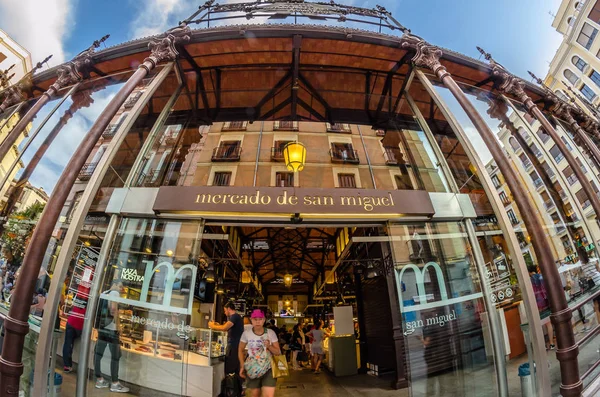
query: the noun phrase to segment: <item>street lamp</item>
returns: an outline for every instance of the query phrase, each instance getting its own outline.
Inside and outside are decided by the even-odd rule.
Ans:
[[[285,145],[283,149],[283,154],[286,166],[289,171],[298,172],[303,170],[305,164],[306,158],[306,148],[302,143],[295,141],[296,142],[291,142]]]

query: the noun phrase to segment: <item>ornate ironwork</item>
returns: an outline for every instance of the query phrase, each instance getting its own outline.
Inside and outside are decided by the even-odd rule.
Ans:
[[[15,63],[8,68],[9,69],[3,70],[5,71],[0,70],[0,89],[4,89],[8,87],[10,85],[10,81],[11,79],[14,75],[14,73],[13,72],[10,76],[8,73],[15,67]]]
[[[144,60],[140,67],[147,69],[149,73],[158,63],[165,61],[173,61],[180,55],[176,47],[190,40],[191,29],[185,24],[181,24],[181,25],[171,29],[166,32],[164,37],[157,40],[152,40],[148,46],[152,54]],[[149,62],[153,65],[150,69],[143,63]]]
[[[67,62],[59,67],[57,72],[58,76],[57,80],[53,83],[45,94],[51,96],[51,97],[57,94],[59,90],[66,86],[74,84],[89,76],[89,71],[93,63],[93,57],[97,48],[111,36],[109,35],[105,35],[99,40],[95,40],[90,47],[76,55],[71,61]]]
[[[372,9],[339,4],[332,0],[328,2],[308,2],[304,0],[259,0],[252,2],[225,4],[218,4],[213,0],[209,0],[199,7],[197,11],[180,24],[196,24],[205,23],[210,27],[210,21],[244,18],[249,20],[258,17],[267,17],[271,19],[304,18],[326,20],[336,20],[341,23],[349,21],[378,26],[380,30],[384,27],[393,31],[398,30],[405,32],[411,32],[396,20],[387,9],[379,5]],[[355,19],[350,16],[364,17],[366,19]],[[372,18],[377,21],[373,21],[366,18]]]
[[[39,62],[16,83],[13,85],[0,92],[0,94],[4,94],[4,99],[0,107],[0,113],[2,113],[11,106],[25,100],[25,93],[30,91],[33,84],[32,77],[35,72],[43,67],[43,66],[52,56],[51,54],[43,60]]]

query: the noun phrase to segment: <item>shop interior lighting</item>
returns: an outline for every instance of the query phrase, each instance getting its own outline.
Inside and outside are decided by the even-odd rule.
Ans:
[[[219,281],[216,286],[215,289],[215,293],[220,294],[224,294],[225,291],[223,281],[222,279],[219,279]]]
[[[306,147],[302,143],[295,141],[296,142],[291,142],[284,146],[283,150],[283,154],[286,166],[289,171],[298,172],[303,170],[306,160]]]
[[[172,250],[170,250],[170,249],[166,251],[166,255],[170,257],[174,255],[172,254],[174,254]]]

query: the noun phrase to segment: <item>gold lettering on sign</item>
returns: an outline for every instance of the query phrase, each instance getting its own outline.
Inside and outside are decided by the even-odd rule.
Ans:
[[[320,207],[337,205],[362,207],[365,211],[369,212],[373,211],[376,207],[393,207],[395,204],[391,193],[388,193],[388,197],[368,196],[361,196],[360,193],[356,196],[340,196],[338,199],[331,196],[310,195],[298,196],[291,194],[286,190],[274,199],[268,194],[264,194],[259,191],[249,194],[217,194],[203,193],[196,196],[195,204],[212,204],[253,205],[264,206],[268,205],[273,201],[279,206],[296,206],[300,205]]]

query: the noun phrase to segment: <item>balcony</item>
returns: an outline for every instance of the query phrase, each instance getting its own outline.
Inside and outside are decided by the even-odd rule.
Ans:
[[[119,125],[117,124],[110,124],[105,130],[102,135],[103,138],[108,139],[112,138],[116,133],[116,132],[118,129]]]
[[[376,136],[384,137],[386,132],[382,129],[378,129],[377,131],[376,129]]]
[[[241,153],[241,146],[221,146],[214,148],[211,159],[213,162],[222,161],[220,162],[233,161],[239,161]]]
[[[283,147],[278,147],[280,146],[276,147],[272,147],[271,150],[271,160],[274,161],[284,161],[283,151]]]
[[[515,218],[509,217],[510,219],[511,224],[514,226],[516,226],[520,224],[520,221],[519,220]]]
[[[133,94],[124,102],[123,107],[126,109],[132,108],[142,95],[142,92],[139,91]]]
[[[565,190],[560,190],[559,193],[560,198],[563,200],[568,200],[568,198],[565,192],[563,191]]]
[[[398,161],[396,155],[395,156],[394,150],[398,151],[398,148],[392,147],[384,147],[384,157],[387,165],[397,165]]]
[[[536,189],[538,189],[545,186],[544,185],[543,181],[539,178],[536,178],[538,179],[533,180],[534,186],[535,184]]]
[[[294,121],[275,121],[273,127],[274,130],[281,131],[298,131],[298,122]]]
[[[561,162],[563,159],[564,161],[564,156],[561,154],[560,154],[555,157],[554,158],[554,159],[557,164]]]
[[[510,205],[512,203],[511,198],[507,197],[503,197],[505,198],[501,198],[501,200],[504,205],[505,206]]]
[[[150,169],[147,173],[141,173],[138,178],[138,186],[145,187],[153,187],[160,186],[160,181],[159,177],[162,171],[154,169]]]
[[[358,155],[356,150],[346,149],[332,149],[330,151],[331,161],[334,163],[342,163],[359,164],[359,160]]]
[[[246,130],[247,122],[240,121],[237,121],[233,122],[225,122],[222,127],[220,131],[242,131]]]
[[[570,186],[571,185],[572,185],[579,181],[578,180],[576,176],[572,174],[573,175],[570,175],[566,178]]]
[[[78,179],[83,182],[88,181],[91,177],[97,165],[97,163],[86,163],[79,172]]]
[[[530,244],[528,242],[524,241],[520,241],[519,244],[520,248],[523,249],[528,248],[526,247]]]
[[[532,167],[532,163],[528,160],[524,160],[526,161],[522,161],[522,164],[526,171],[527,171]]]
[[[591,202],[588,200],[587,200],[583,203],[582,204],[582,209],[585,210],[587,209],[591,206]]]
[[[351,133],[351,129],[349,124],[333,123],[335,124],[326,123],[327,127],[327,132],[346,133]]]
[[[556,207],[553,201],[552,200],[548,200],[544,202],[544,208],[548,211],[549,211],[556,208]]]
[[[555,229],[557,234],[560,234],[566,231],[566,228],[564,224],[555,224]]]

